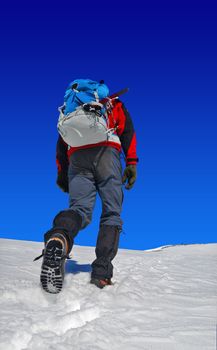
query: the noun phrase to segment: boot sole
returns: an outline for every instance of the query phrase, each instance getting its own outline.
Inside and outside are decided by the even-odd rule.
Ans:
[[[46,292],[50,293],[55,294],[59,293],[62,289],[63,285],[63,277],[61,273],[60,268],[58,267],[53,268],[45,264],[43,264],[43,266],[41,270],[41,274],[40,279],[42,287]]]
[[[48,250],[45,254],[44,260],[42,264],[41,271],[40,279],[41,285],[44,290],[49,293],[56,294],[60,292],[62,290],[64,278],[64,268],[65,262],[61,260],[62,250],[63,249],[56,249],[56,252],[55,259],[50,260],[49,255],[50,252],[48,248]]]

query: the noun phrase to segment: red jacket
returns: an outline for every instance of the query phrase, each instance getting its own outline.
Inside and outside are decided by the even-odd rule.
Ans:
[[[58,172],[62,171],[66,172],[68,168],[69,159],[72,153],[78,150],[82,149],[95,147],[102,146],[106,146],[113,147],[121,151],[121,147],[123,149],[126,159],[126,164],[136,164],[138,161],[136,150],[136,135],[134,129],[133,123],[129,113],[122,102],[119,99],[113,102],[113,107],[112,112],[108,114],[109,124],[109,128],[116,128],[116,133],[120,139],[120,143],[108,141],[101,142],[96,144],[91,144],[83,146],[77,147],[71,147],[66,144],[60,135],[57,142],[56,153],[56,160],[58,168]]]

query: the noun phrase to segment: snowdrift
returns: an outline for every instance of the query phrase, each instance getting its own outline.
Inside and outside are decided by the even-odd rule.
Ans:
[[[0,301],[1,305],[0,328],[0,350],[9,350],[135,350],[214,350],[216,345],[216,302],[217,280],[216,270],[217,244],[177,246],[145,251],[120,250],[114,261],[114,286],[109,286],[101,290],[89,284],[91,264],[95,257],[94,248],[75,246],[72,252],[72,259],[67,261],[65,281],[63,291],[57,295],[46,294],[40,287],[39,280],[41,261],[33,262],[34,257],[40,254],[43,244],[41,243],[0,239],[0,260],[1,264],[0,279]]]

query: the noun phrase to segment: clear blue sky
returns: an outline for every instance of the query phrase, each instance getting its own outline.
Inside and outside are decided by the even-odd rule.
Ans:
[[[2,3],[0,16],[1,42],[0,90],[1,102],[1,177],[0,186],[1,204],[0,235],[5,238],[26,239],[39,241],[43,239],[43,233],[50,228],[54,216],[68,205],[68,197],[55,186],[56,176],[55,153],[57,134],[56,126],[58,114],[57,108],[62,102],[65,89],[71,80],[78,78],[104,79],[112,92],[128,86],[131,90],[122,98],[132,116],[137,134],[139,162],[137,183],[132,191],[126,191],[123,209],[124,233],[121,238],[120,248],[144,249],[166,244],[216,242],[217,224],[216,218],[217,206],[217,146],[216,129],[217,105],[216,101],[217,79],[217,14],[214,1],[110,1],[106,3],[99,1],[12,1]],[[97,200],[92,224],[76,238],[76,243],[82,245],[95,245],[101,206]]]

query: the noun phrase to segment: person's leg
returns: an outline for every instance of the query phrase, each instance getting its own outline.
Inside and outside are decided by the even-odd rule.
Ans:
[[[80,164],[75,165],[73,158],[70,163],[68,175],[69,179],[69,200],[70,208],[62,211],[54,218],[52,229],[47,232],[44,237],[45,243],[44,255],[41,270],[41,274],[40,278],[43,289],[48,292],[53,293],[59,293],[62,288],[64,277],[65,260],[72,248],[75,237],[79,231],[88,225],[91,220],[92,212],[95,201],[96,193],[95,180],[91,170],[87,168],[82,160],[82,156],[79,159]]]
[[[118,226],[106,225],[102,225],[99,231],[97,241],[95,252],[96,252],[96,258],[92,264],[92,269],[91,278],[98,279],[111,279],[113,276],[113,268],[112,261],[116,255],[118,250],[120,232],[120,228]]]
[[[113,275],[113,266],[111,262],[117,254],[120,234],[122,227],[122,221],[120,216],[122,208],[123,197],[122,184],[122,169],[119,152],[115,149],[109,147],[104,150],[101,157],[99,157],[96,168],[96,179],[97,187],[102,203],[102,214],[100,220],[100,226],[96,246],[96,258],[92,265],[92,273],[91,275],[92,279],[111,279]]]
[[[77,159],[72,154],[72,158],[70,162],[68,175],[69,179],[69,209],[64,210],[57,214],[53,221],[53,225],[52,229],[47,232],[44,237],[46,243],[51,237],[55,237],[57,233],[62,235],[65,239],[68,248],[66,253],[69,254],[73,246],[74,240],[79,231],[87,226],[90,222],[92,217],[92,213],[95,202],[96,194],[96,189],[94,177],[90,169],[86,168],[81,156],[79,164],[72,160]]]
[[[70,210],[64,210],[58,213],[54,219],[53,222],[53,226],[49,231],[45,233],[44,238],[45,245],[51,239],[58,237],[63,240],[64,243],[66,247],[66,254],[68,255],[70,252],[73,246],[74,242],[74,238],[77,234],[81,228],[81,221],[82,223],[81,217],[77,212],[69,209]],[[61,234],[61,238],[60,237]]]

